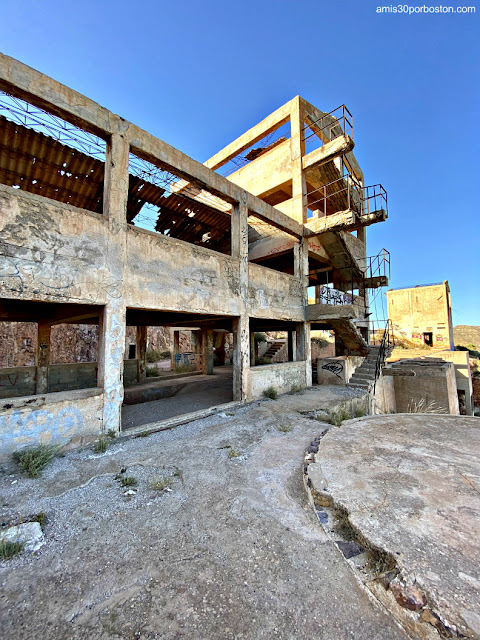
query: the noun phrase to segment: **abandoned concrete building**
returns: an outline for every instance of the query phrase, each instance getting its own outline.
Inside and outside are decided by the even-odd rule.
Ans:
[[[345,106],[324,114],[298,95],[202,164],[80,94],[13,59],[0,56],[0,318],[4,339],[13,340],[11,330],[20,323],[33,329],[14,348],[24,356],[4,362],[0,374],[0,434],[2,455],[31,443],[77,441],[126,428],[127,394],[131,403],[162,399],[178,392],[176,376],[182,380],[184,412],[197,408],[188,404],[188,381],[181,372],[190,369],[198,386],[204,380],[222,380],[226,391],[219,401],[213,392],[211,405],[255,399],[272,386],[280,393],[311,385],[317,371],[311,356],[311,330],[327,330],[335,333],[335,354],[340,358],[371,358],[368,291],[388,285],[390,262],[387,250],[370,258],[366,248],[367,226],[387,219],[386,193],[380,185],[368,186],[353,153],[353,118]],[[173,342],[171,372],[163,379],[145,380],[148,327],[167,327]],[[283,336],[287,361],[267,363],[257,357],[255,333],[274,332]],[[67,344],[68,326],[84,327],[82,356],[54,359],[52,338]],[[152,422],[169,417],[161,411]],[[316,299],[309,304],[309,287]]]
[[[454,350],[450,288],[447,281],[443,282],[404,288],[391,289],[386,292],[388,309],[388,316],[391,320],[396,334],[400,337],[404,337],[414,345],[424,345],[442,350]]]
[[[397,411],[406,411],[423,400],[433,404],[451,414],[474,415],[473,384],[468,351],[454,351],[451,296],[448,280],[437,283],[389,290],[386,292],[389,317],[394,331],[396,347],[388,358],[396,375],[394,384]],[[387,375],[393,372],[386,370]]]

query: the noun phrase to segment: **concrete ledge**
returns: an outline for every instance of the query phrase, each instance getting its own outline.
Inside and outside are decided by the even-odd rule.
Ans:
[[[82,389],[78,390],[57,392],[4,399],[0,403],[0,413],[2,409],[18,409],[26,407],[37,408],[47,404],[52,404],[64,402],[74,402],[83,399],[102,395],[104,389],[97,387],[96,388]]]
[[[190,422],[224,411],[241,407],[245,405],[245,402],[236,401],[215,406],[210,408],[188,413],[180,416],[176,416],[173,418],[144,425],[123,431],[119,434],[118,438],[131,438],[142,437],[158,431],[169,429]]]

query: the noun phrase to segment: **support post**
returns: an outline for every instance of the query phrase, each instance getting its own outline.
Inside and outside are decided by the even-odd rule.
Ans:
[[[36,384],[36,393],[39,394],[48,392],[48,369],[50,362],[51,330],[51,324],[38,323],[37,340],[37,361]]]
[[[171,370],[174,371],[177,365],[176,354],[180,352],[180,343],[179,341],[180,331],[172,329],[170,331],[172,349],[171,352]]]
[[[106,302],[100,322],[100,334],[98,384],[103,387],[104,403],[102,425],[102,430],[121,431],[121,408],[124,394],[123,381],[123,364],[125,348],[126,318],[126,311],[123,294],[124,272],[126,257],[126,215],[129,181],[128,175],[129,143],[125,133],[116,132],[112,134],[111,138],[107,145],[107,152],[105,166],[104,195],[104,214],[108,221],[108,243],[106,253],[106,267],[109,277],[106,283]]]
[[[204,328],[202,331],[202,372],[207,375],[213,375],[213,329],[208,328]]]
[[[231,237],[232,257],[239,260],[239,277],[240,311],[239,317],[234,319],[233,324],[233,400],[246,400],[250,394],[250,348],[249,319],[247,307],[248,279],[248,210],[245,202],[239,202],[233,208],[231,219]]]
[[[147,326],[137,326],[136,331],[136,345],[137,367],[137,382],[143,382],[146,378],[146,357],[147,335]]]

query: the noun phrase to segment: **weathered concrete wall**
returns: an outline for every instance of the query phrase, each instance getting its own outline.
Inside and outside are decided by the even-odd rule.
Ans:
[[[433,347],[441,349],[453,349],[453,329],[451,317],[451,308],[448,281],[436,285],[424,286],[387,291],[388,314],[393,323],[395,330],[403,333],[406,339],[414,344],[424,344],[423,333],[433,333]]]
[[[0,398],[6,398],[32,395],[36,393],[36,366],[25,367],[13,367],[0,369]]]
[[[135,384],[137,381],[137,373],[138,359],[130,359],[128,360],[124,360],[124,386]]]
[[[97,386],[97,381],[98,363],[95,362],[91,363],[77,363],[50,365],[48,368],[48,387],[49,393],[72,390],[81,389],[93,388]]]
[[[397,410],[396,403],[394,378],[381,375],[376,382],[374,400],[374,410],[376,414],[384,414],[395,413]]]
[[[357,368],[364,362],[365,358],[361,356],[341,356],[337,357],[317,358],[317,376],[318,384],[324,384],[343,385],[347,384]]]
[[[434,403],[436,409],[440,409],[452,415],[459,415],[459,409],[455,377],[455,371],[453,363],[448,363],[436,365],[432,364],[428,366],[415,364],[411,362],[405,362],[404,368],[415,372],[415,376],[394,376],[394,382],[396,405],[396,409],[398,413],[412,412],[413,407],[423,400],[427,404]]]
[[[103,404],[102,393],[100,389],[73,391],[10,399],[9,402],[0,402],[0,460],[5,459],[14,451],[24,447],[39,444],[57,444],[62,445],[74,440],[80,442],[86,438],[94,438],[100,432]]]
[[[105,299],[105,284],[108,280],[108,271],[106,263],[107,230],[105,222],[101,215],[88,212],[0,184],[0,297],[62,302],[61,301],[102,304]]]
[[[247,310],[249,315],[260,318],[274,318],[301,322],[305,318],[304,313],[301,283],[298,278],[259,265],[248,263],[248,287]]]
[[[279,364],[264,365],[251,368],[248,373],[248,399],[250,400],[262,397],[263,391],[273,386],[279,394],[288,393],[294,387],[298,386],[305,387],[307,383],[306,368],[309,363],[303,361],[301,362],[291,362]]]
[[[397,361],[403,358],[440,358],[445,361],[454,363],[455,371],[456,389],[465,393],[466,415],[473,415],[473,385],[469,362],[469,351],[445,351],[447,350],[429,352],[424,349],[413,349],[409,350],[396,348],[391,355],[389,362]]]
[[[172,238],[135,228],[129,227],[127,233],[127,251],[126,274],[124,286],[125,302],[128,307],[175,310],[203,313],[219,313],[227,315],[239,315],[239,262],[233,258]]]

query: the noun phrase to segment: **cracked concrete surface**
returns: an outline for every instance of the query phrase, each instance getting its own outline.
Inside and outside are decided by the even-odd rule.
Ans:
[[[72,452],[54,461],[38,479],[4,475],[1,484],[2,522],[24,518],[29,514],[45,510],[49,520],[45,530],[46,544],[36,555],[18,557],[1,564],[1,600],[2,638],[19,640],[40,635],[50,640],[91,638],[106,639],[250,638],[392,640],[406,637],[389,615],[375,603],[318,524],[302,486],[303,453],[318,430],[319,423],[300,415],[299,410],[328,407],[352,397],[352,390],[328,387],[303,394],[255,403],[229,414],[214,416],[142,438],[116,441],[106,454],[94,457],[91,450]],[[116,476],[121,470],[137,479],[136,496],[126,497]],[[155,492],[151,482],[166,475],[172,479],[171,492]],[[228,458],[231,447],[242,453],[241,458]],[[278,431],[281,426],[293,428],[287,432]]]
[[[426,596],[428,610],[422,614],[408,613],[417,632],[423,633],[419,620],[436,623],[429,611],[436,613],[446,625],[448,637],[480,638],[480,540],[478,535],[480,512],[480,422],[477,418],[421,414],[403,414],[371,417],[348,421],[339,428],[329,430],[321,441],[315,464],[309,465],[309,477],[313,489],[320,492],[320,498],[329,496],[335,507],[346,510],[349,521],[361,539],[391,555],[401,572],[399,577],[404,583],[420,589]]]

